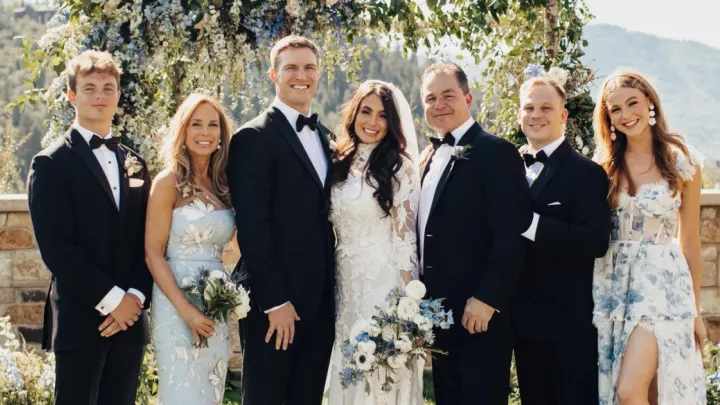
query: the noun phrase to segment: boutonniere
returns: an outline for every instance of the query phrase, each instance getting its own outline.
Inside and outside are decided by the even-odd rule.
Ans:
[[[131,155],[128,155],[125,160],[124,167],[126,171],[128,176],[132,176],[136,173],[142,172],[143,167],[136,157]]]
[[[453,147],[451,156],[456,160],[468,160],[469,158],[470,150],[472,147],[472,145],[466,145],[462,146],[457,146]]]

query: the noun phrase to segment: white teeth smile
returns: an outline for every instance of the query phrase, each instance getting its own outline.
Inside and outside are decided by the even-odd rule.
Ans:
[[[366,128],[363,128],[363,130],[367,133],[371,135],[375,135],[380,131],[373,131]]]
[[[627,128],[631,128],[635,126],[639,121],[639,119],[636,119],[636,120],[629,122],[623,124],[623,126]]]
[[[197,141],[196,143],[199,145],[206,146],[211,145],[211,141]]]
[[[530,127],[535,128],[543,127],[546,125],[542,124],[531,124]]]
[[[297,85],[293,85],[295,86],[290,86],[294,89],[299,90],[305,90],[309,88],[309,86],[305,85],[301,86]]]

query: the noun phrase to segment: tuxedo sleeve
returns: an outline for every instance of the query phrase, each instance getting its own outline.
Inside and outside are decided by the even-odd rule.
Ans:
[[[136,257],[135,259],[134,272],[131,279],[128,292],[131,293],[130,289],[137,289],[144,297],[144,307],[148,308],[152,295],[153,278],[147,266],[145,259],[145,250],[144,237],[145,239],[144,224],[146,223],[147,205],[152,181],[147,167],[143,163],[143,176],[144,182],[142,188],[142,195],[140,211],[143,227],[141,233],[137,239]]]
[[[593,165],[585,175],[579,176],[582,184],[573,185],[571,193],[571,222],[560,220],[540,215],[535,240],[536,247],[545,251],[560,254],[571,252],[575,254],[599,258],[604,256],[608,248],[611,229],[611,219],[610,210],[607,198],[609,183],[605,172],[599,165]]]
[[[238,245],[250,276],[249,281],[252,291],[252,297],[263,311],[279,306],[288,301],[283,275],[274,258],[274,238],[271,222],[273,199],[273,180],[275,168],[275,152],[269,139],[256,128],[243,128],[231,138],[227,175],[231,198],[236,217]]]
[[[500,311],[504,311],[515,289],[518,276],[524,261],[527,243],[521,235],[530,225],[532,218],[528,188],[523,161],[511,143],[503,141],[495,148],[484,155],[489,161],[489,166],[483,166],[488,225],[492,234],[492,241],[487,266],[474,296],[481,301]]]
[[[92,309],[115,287],[115,283],[90,261],[75,242],[76,238],[74,226],[72,203],[62,171],[57,162],[50,156],[38,155],[33,159],[28,180],[28,200],[31,218],[41,257],[51,273]]]

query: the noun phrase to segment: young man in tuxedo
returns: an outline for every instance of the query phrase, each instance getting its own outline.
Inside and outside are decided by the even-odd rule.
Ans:
[[[134,405],[145,346],[149,343],[149,331],[144,306],[151,293],[152,279],[144,261],[144,229],[150,177],[142,159],[111,134],[111,124],[117,109],[121,71],[107,52],[86,51],[69,62],[67,69],[67,95],[76,112],[75,122],[65,135],[33,158],[28,181],[28,195],[31,218],[42,258],[53,276],[45,308],[43,347],[54,352],[56,359],[56,382],[55,403],[59,405]]]
[[[429,67],[422,76],[422,102],[427,122],[438,134],[421,159],[422,186],[419,208],[419,240],[421,256],[421,273],[427,287],[427,296],[447,298],[443,304],[455,314],[456,322],[450,329],[437,331],[436,345],[449,354],[433,356],[433,376],[437,405],[506,404],[508,399],[512,341],[512,331],[508,310],[508,306],[525,254],[525,243],[520,234],[529,227],[532,218],[522,160],[511,143],[484,132],[471,116],[470,109],[472,98],[465,72],[454,63],[439,63]]]
[[[611,226],[610,211],[607,201],[608,181],[605,172],[601,167],[574,150],[562,134],[568,111],[564,108],[565,94],[562,84],[552,77],[542,76],[526,81],[521,88],[519,123],[528,141],[524,156],[534,217],[530,228],[522,235],[529,240],[528,254],[513,301],[512,312],[516,335],[515,355],[521,395],[523,405],[573,405],[598,403],[597,333],[592,323],[593,300],[592,293],[594,258],[603,257],[608,247]]]
[[[275,85],[276,97],[271,107],[241,128],[232,138],[227,176],[236,217],[238,242],[243,256],[238,270],[247,269],[253,306],[247,317],[239,323],[243,350],[243,405],[321,404],[334,336],[334,240],[328,217],[329,189],[331,162],[327,130],[309,110],[320,76],[317,46],[308,39],[290,35],[276,43],[271,52],[270,78]]]

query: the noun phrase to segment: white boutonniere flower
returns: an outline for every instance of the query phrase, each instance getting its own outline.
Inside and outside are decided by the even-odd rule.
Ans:
[[[452,152],[452,157],[456,160],[468,160],[469,158],[470,150],[472,147],[472,145],[465,145],[463,146],[457,146],[453,147]]]
[[[125,159],[124,167],[126,171],[128,176],[132,176],[136,173],[141,172],[143,167],[142,165],[135,156],[130,155]]]
[[[332,152],[337,152],[338,148],[337,143],[328,137],[329,147]]]

